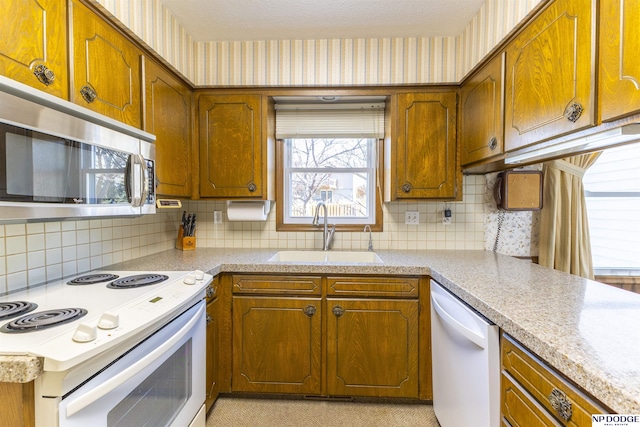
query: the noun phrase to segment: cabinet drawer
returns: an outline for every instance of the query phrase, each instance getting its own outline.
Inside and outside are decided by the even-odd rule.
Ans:
[[[609,412],[594,400],[569,383],[545,365],[535,356],[507,335],[503,335],[501,340],[502,356],[502,367],[535,399],[564,426],[591,426],[591,414],[599,414]],[[552,395],[558,396],[557,400],[565,403],[570,409],[564,419],[560,412],[553,407],[550,401]]]
[[[536,427],[540,426],[557,427],[561,426],[538,402],[507,374],[503,373],[501,377],[502,399],[502,405],[503,425],[509,425],[515,427]]]
[[[419,279],[414,277],[327,277],[327,295],[336,296],[347,296],[351,295],[372,297],[372,296],[405,298],[410,297],[418,297],[419,293]]]
[[[317,276],[302,276],[238,275],[232,275],[233,291],[234,294],[281,294],[304,295],[321,295],[321,277]]]

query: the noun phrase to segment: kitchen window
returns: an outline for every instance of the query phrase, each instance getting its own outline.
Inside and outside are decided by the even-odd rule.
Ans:
[[[373,230],[382,230],[381,194],[379,173],[381,144],[384,133],[384,103],[298,104],[276,103],[276,137],[278,141],[278,177],[277,230],[308,231],[318,229],[310,224],[320,202],[327,206],[329,224],[336,224],[338,230],[361,231],[365,224],[370,224]]]
[[[640,144],[636,143],[606,150],[601,155],[593,166],[588,169],[583,179],[589,224],[594,271],[596,276],[640,276],[640,219]]]

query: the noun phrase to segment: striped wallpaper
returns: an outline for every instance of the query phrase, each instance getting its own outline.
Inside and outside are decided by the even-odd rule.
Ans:
[[[197,86],[335,86],[358,85],[390,85],[458,82],[542,0],[487,0],[462,33],[456,37],[351,39],[294,40],[231,42],[194,42],[186,29],[159,0],[93,0],[103,6]]]

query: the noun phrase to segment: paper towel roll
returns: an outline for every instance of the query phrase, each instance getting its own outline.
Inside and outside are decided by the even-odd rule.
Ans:
[[[271,207],[270,201],[227,201],[227,216],[229,221],[266,221]]]

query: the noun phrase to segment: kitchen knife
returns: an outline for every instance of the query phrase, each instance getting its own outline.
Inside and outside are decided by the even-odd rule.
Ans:
[[[188,235],[192,237],[195,233],[196,221],[196,214],[194,213],[192,217],[189,230],[189,234]]]

